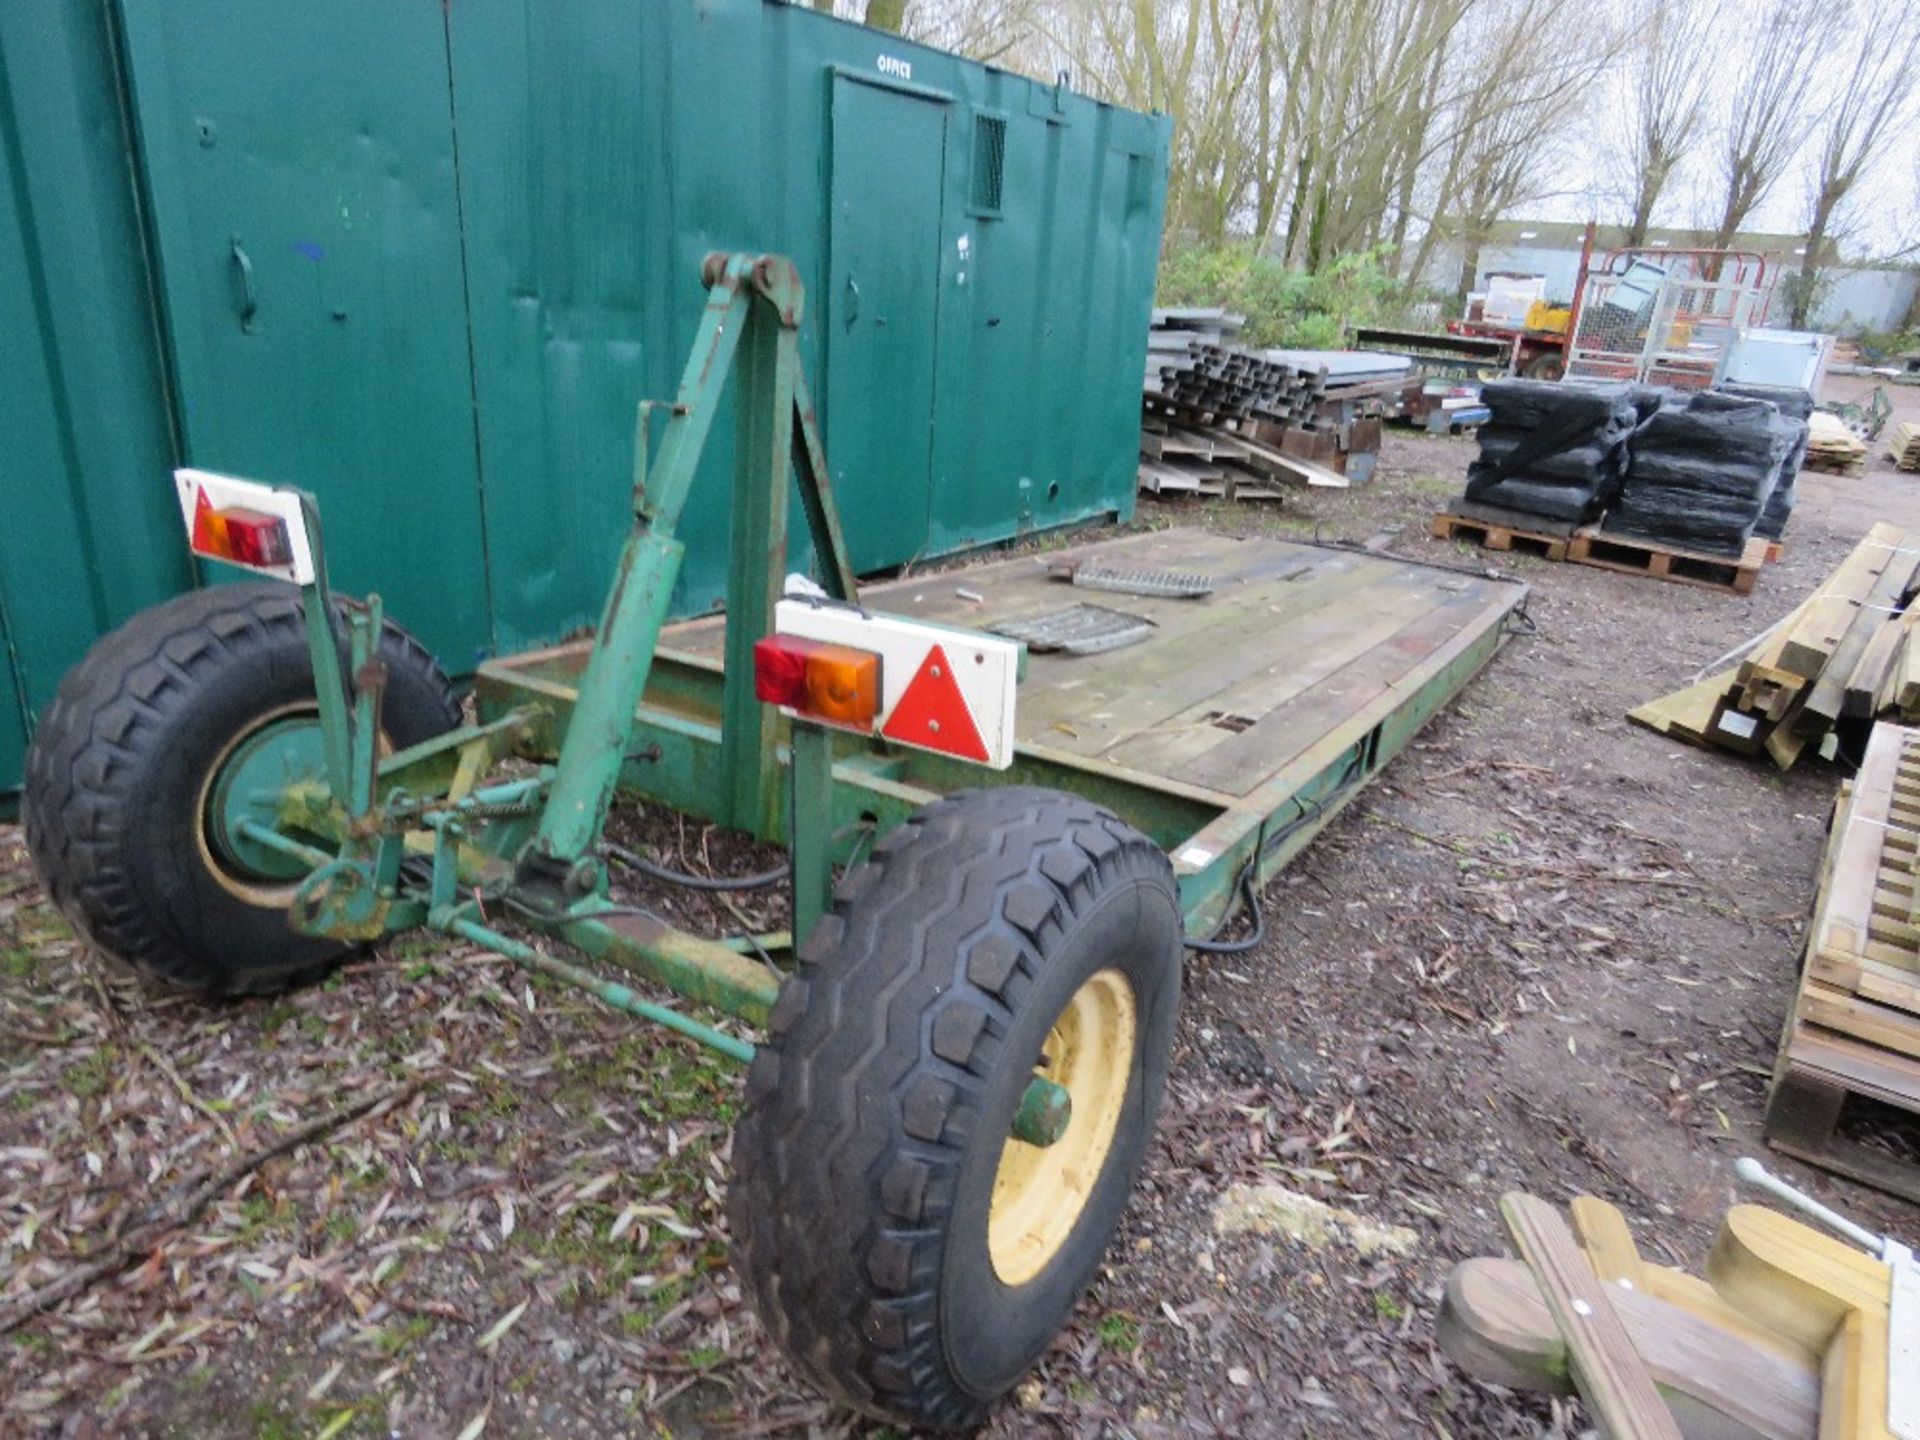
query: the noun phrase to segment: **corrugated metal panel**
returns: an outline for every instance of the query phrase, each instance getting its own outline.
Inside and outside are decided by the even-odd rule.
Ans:
[[[138,130],[135,153],[177,402],[161,386],[132,198],[117,173],[119,210],[103,211],[102,172],[124,166],[113,60],[99,9],[68,3],[61,32],[0,11],[0,60],[23,58],[103,116],[66,116],[57,94],[15,93],[91,178],[55,230],[38,212],[0,225],[61,255],[46,281],[0,273],[0,305],[42,307],[29,328],[49,354],[78,343],[95,397],[139,440],[105,468],[72,436],[96,434],[101,416],[71,417],[71,379],[10,396],[47,444],[21,458],[36,486],[65,495],[79,594],[47,602],[58,623],[12,614],[21,653],[46,629],[54,677],[106,623],[188,579],[164,484],[170,415],[193,461],[308,485],[323,497],[337,577],[346,588],[374,588],[459,671],[488,648],[521,649],[592,621],[625,526],[635,402],[671,395],[699,309],[698,263],[710,249],[781,250],[798,262],[812,302],[803,339],[842,508],[861,565],[879,568],[1133,507],[1137,404],[1167,165],[1165,120],[1125,112],[774,0],[577,0],[351,0],[308,10],[236,0],[113,0]],[[675,610],[705,610],[723,594],[731,426],[722,421],[681,529],[689,551]],[[109,529],[95,501],[141,521],[141,557],[101,567],[90,550]],[[90,298],[53,291],[102,272]]]
[[[17,777],[22,773],[27,736],[27,712],[22,701],[15,657],[4,610],[0,608],[0,777]],[[0,817],[9,814],[14,807],[9,796],[10,785],[0,782]]]
[[[95,4],[0,6],[0,377],[0,491],[8,500],[0,532],[0,599],[8,650],[0,703],[0,792],[17,785],[23,720],[49,700],[61,676],[97,634],[191,581],[166,479],[172,448],[121,107],[104,11]]]
[[[392,612],[460,672],[492,648],[444,16],[434,0],[331,0],[324,6],[263,5],[251,0],[132,0],[124,6],[124,40],[171,343],[185,458],[199,467],[301,486],[320,497],[335,583],[348,592],[380,591]]]
[[[1042,527],[1133,508],[1138,379],[1158,248],[1166,157],[1166,124],[787,5],[754,0],[551,6],[528,0],[466,0],[447,10],[469,274],[482,459],[500,645],[513,649],[592,618],[622,532],[635,399],[670,396],[698,310],[698,262],[709,249],[773,249],[794,257],[810,292],[804,340],[843,516],[863,567],[886,567]],[[704,609],[723,594],[730,428],[720,425],[682,528],[690,550],[675,609]],[[1005,122],[999,217],[984,217],[972,200],[975,115]],[[920,413],[933,417],[924,455],[909,436]],[[900,358],[924,342],[923,365]]]
[[[1852,335],[1867,331],[1887,332],[1899,329],[1914,303],[1916,290],[1920,288],[1920,273],[1912,269],[1835,269],[1823,275],[1824,287],[1810,320],[1814,329]]]

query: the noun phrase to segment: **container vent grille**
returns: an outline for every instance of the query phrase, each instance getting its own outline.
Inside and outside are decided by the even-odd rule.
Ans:
[[[981,114],[974,117],[971,177],[971,209],[984,214],[999,214],[1002,204],[1006,121],[1003,117]]]

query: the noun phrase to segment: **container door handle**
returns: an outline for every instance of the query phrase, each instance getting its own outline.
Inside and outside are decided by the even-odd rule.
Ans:
[[[235,234],[230,239],[230,252],[232,261],[238,273],[240,286],[239,320],[242,332],[251,333],[254,328],[254,319],[258,306],[253,266],[239,235]]]
[[[860,294],[859,287],[850,273],[845,281],[846,301],[844,326],[850,330],[858,317]]]

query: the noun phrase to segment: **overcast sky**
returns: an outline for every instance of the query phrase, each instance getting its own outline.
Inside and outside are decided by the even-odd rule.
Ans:
[[[1843,257],[1851,259],[1883,256],[1920,242],[1920,103],[1910,103],[1907,121],[1863,177],[1848,208],[1848,225],[1839,238]],[[1717,128],[1730,106],[1740,77],[1742,46],[1764,4],[1754,0],[1690,0],[1704,14],[1720,11],[1717,33],[1725,36],[1726,51],[1702,62],[1711,65],[1711,126],[1675,179],[1655,215],[1656,224],[1674,226],[1712,225],[1725,194],[1718,166]],[[1625,94],[1627,78],[1623,73],[1594,101],[1595,123],[1571,146],[1568,188],[1510,218],[1624,220],[1628,206],[1620,189],[1618,149],[1626,140],[1620,128],[1632,111]],[[1750,230],[1795,233],[1806,227],[1817,132],[1744,226]],[[1833,93],[1842,82],[1855,32],[1849,30],[1821,61],[1827,72],[1813,90],[1819,98]],[[1869,0],[1856,15],[1889,14],[1920,5],[1920,0]],[[1875,34],[1884,35],[1892,27],[1880,25]]]

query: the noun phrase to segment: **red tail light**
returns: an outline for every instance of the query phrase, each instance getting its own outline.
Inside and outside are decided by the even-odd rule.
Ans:
[[[191,540],[191,548],[200,555],[251,566],[267,567],[291,564],[293,559],[291,542],[285,522],[277,516],[240,506],[215,509],[202,491],[197,502]]]
[[[790,708],[811,719],[852,728],[870,728],[880,710],[879,656],[868,651],[776,634],[757,642],[754,649],[756,695],[760,700]]]

